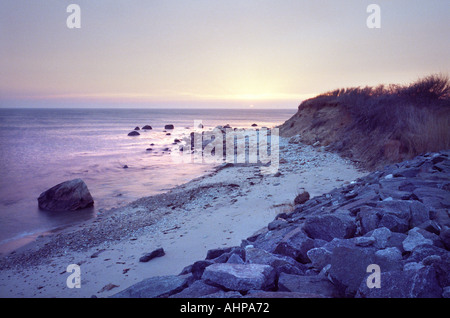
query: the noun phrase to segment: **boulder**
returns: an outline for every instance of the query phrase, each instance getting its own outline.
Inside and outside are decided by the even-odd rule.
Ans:
[[[93,198],[83,180],[79,179],[73,179],[75,180],[66,181],[55,186],[40,194],[38,201],[39,208],[50,211],[73,211],[93,206],[94,202]]]
[[[218,287],[212,286],[205,283],[204,281],[200,280],[196,280],[196,281],[182,291],[171,296],[168,298],[197,298],[216,293],[222,291]]]
[[[304,230],[308,235],[310,237],[314,239],[321,239],[326,241],[330,241],[334,238],[349,238],[353,236],[356,230],[356,226],[355,222],[352,218],[345,215],[340,215],[340,216],[328,214],[329,215],[324,215],[311,217],[307,219],[304,225]]]
[[[136,131],[140,130],[140,126],[139,128],[138,126],[133,129]]]
[[[131,131],[133,132],[128,133],[128,136],[139,136],[140,134],[140,133],[136,131]]]
[[[375,264],[375,250],[371,248],[362,248],[360,247],[356,248],[338,247],[333,250],[331,257],[331,265],[329,273],[332,280],[338,288],[341,296],[348,297],[354,297],[363,280],[365,280],[367,273],[367,267],[371,264]]]
[[[163,248],[159,248],[151,252],[146,254],[139,259],[139,262],[148,262],[153,259],[157,257],[161,257],[165,255],[165,252]]]
[[[419,232],[417,228],[413,228],[415,229],[410,230],[406,239],[402,243],[404,250],[409,252],[414,250],[417,246],[424,245],[432,245],[433,243],[432,239],[427,239]]]
[[[166,125],[165,125],[164,129],[171,129],[169,130],[174,129],[174,125],[170,124]]]
[[[179,292],[187,286],[189,282],[192,277],[190,275],[178,276],[172,275],[170,276],[158,276],[149,278],[131,286],[128,288],[112,296],[111,298],[148,298],[167,297]]]
[[[203,273],[202,278],[207,283],[214,286],[218,286],[235,291],[263,290],[273,287],[275,282],[275,272],[272,266],[256,264],[241,264],[219,263],[207,267]]]
[[[300,263],[289,257],[284,256],[270,253],[262,249],[256,248],[246,248],[246,262],[250,264],[256,264],[269,265],[274,268],[278,272],[286,272],[299,274],[304,273],[305,269],[304,265]]]
[[[300,293],[321,295],[324,297],[338,297],[338,292],[333,284],[329,280],[322,276],[308,276],[294,275],[283,273],[279,275],[278,286],[279,291],[286,291]]]
[[[142,127],[142,130],[152,130],[152,127],[150,125],[146,125]]]
[[[299,205],[297,204],[302,204],[309,200],[310,198],[310,194],[306,191],[303,190],[296,196],[294,200],[294,204]]]
[[[424,267],[417,270],[397,271],[381,272],[380,278],[381,284],[381,288],[375,288],[369,289],[364,278],[358,290],[356,297],[363,298],[440,298],[443,291],[438,282],[435,270],[431,267]]]

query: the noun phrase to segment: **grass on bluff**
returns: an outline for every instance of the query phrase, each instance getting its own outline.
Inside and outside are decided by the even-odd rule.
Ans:
[[[412,158],[416,155],[432,151],[437,151],[450,148],[450,82],[448,76],[440,75],[431,75],[406,85],[391,84],[372,87],[355,87],[334,90],[305,101],[299,107],[299,113],[284,124],[287,135],[300,134],[304,135],[307,143],[314,143],[314,138],[328,145],[330,149],[338,152],[345,156],[360,162],[365,168],[372,170],[386,164]],[[295,125],[302,128],[296,132]],[[335,124],[341,120],[340,128]]]

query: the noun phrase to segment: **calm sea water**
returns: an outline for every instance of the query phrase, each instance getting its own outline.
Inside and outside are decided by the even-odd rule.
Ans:
[[[203,164],[176,164],[163,149],[170,146],[174,139],[188,135],[194,124],[194,120],[201,120],[206,128],[229,124],[233,127],[249,128],[254,122],[260,126],[273,127],[282,123],[293,115],[296,110],[264,110],[248,109],[244,110],[164,109],[0,109],[0,252],[7,252],[32,240],[41,233],[72,224],[94,217],[105,210],[123,205],[141,197],[161,193],[211,171],[212,166]],[[52,213],[38,209],[37,198],[40,193],[61,182],[79,177],[85,181],[95,201],[94,208],[74,212]],[[151,125],[154,130],[140,131],[141,135],[137,137],[126,136],[135,126]],[[164,130],[165,124],[173,124],[175,128],[169,137]],[[152,147],[151,152],[145,150]],[[130,168],[124,169],[124,164]]]

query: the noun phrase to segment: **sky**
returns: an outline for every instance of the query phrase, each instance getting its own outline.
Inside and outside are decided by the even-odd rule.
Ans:
[[[156,107],[295,108],[303,100],[336,88],[396,83],[405,84],[427,75],[439,73],[450,74],[450,1],[443,0],[181,0],[0,0],[0,107]],[[366,22],[368,17],[367,6],[373,3],[380,5],[381,28],[368,28]],[[65,10],[72,3],[79,5],[81,28],[67,28],[67,19],[72,13]]]

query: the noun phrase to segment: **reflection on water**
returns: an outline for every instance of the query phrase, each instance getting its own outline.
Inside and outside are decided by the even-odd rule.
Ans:
[[[89,109],[0,109],[0,243],[8,241],[11,247],[13,239],[29,240],[43,232],[92,218],[106,209],[123,205],[144,196],[154,195],[186,182],[211,170],[212,165],[196,164],[178,164],[171,160],[170,153],[163,148],[171,148],[174,140],[189,136],[195,120],[202,120],[205,128],[228,124],[234,127],[248,128],[254,123],[263,126],[271,127],[282,123],[293,114],[296,110],[225,110]],[[61,182],[76,178],[84,179],[95,201],[94,208],[84,211],[51,213],[38,210],[37,199],[40,193]],[[152,125],[152,130],[139,130],[140,136],[134,137],[126,136],[135,126]],[[168,131],[164,130],[164,124],[173,124],[175,129]]]

